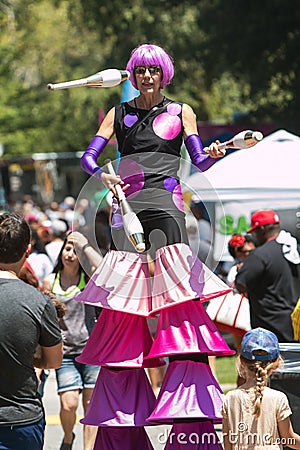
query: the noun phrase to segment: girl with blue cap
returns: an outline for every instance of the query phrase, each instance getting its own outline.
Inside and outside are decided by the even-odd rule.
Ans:
[[[245,334],[242,341],[241,353],[237,360],[239,374],[246,380],[244,384],[226,394],[222,409],[223,423],[222,427],[224,442],[224,450],[230,450],[237,449],[241,450],[260,449],[282,449],[283,445],[295,449],[300,449],[300,436],[294,432],[290,419],[292,412],[286,395],[282,392],[267,387],[267,381],[272,372],[278,368],[282,360],[280,354],[278,339],[274,333],[263,328],[255,328]]]

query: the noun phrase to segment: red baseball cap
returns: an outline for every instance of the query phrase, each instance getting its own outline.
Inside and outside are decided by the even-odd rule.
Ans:
[[[276,224],[280,223],[280,220],[278,215],[275,211],[271,210],[261,210],[254,213],[253,214],[251,218],[251,228],[246,232],[251,233],[258,227],[270,224]]]

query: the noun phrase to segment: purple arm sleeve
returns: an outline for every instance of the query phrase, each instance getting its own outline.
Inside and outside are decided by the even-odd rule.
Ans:
[[[105,147],[108,141],[109,140],[99,135],[95,135],[93,139],[89,145],[87,149],[81,158],[80,164],[81,168],[85,171],[90,175],[95,175],[96,177],[101,179],[101,175],[103,172],[101,168],[97,165],[97,159]]]
[[[210,155],[203,153],[203,146],[199,136],[197,134],[193,134],[188,136],[185,142],[186,147],[190,156],[192,162],[199,170],[203,172],[210,168],[219,158],[211,158]]]

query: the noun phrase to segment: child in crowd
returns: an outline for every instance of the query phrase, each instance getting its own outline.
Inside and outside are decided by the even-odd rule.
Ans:
[[[280,391],[274,390],[266,386],[269,377],[273,371],[277,369],[282,360],[280,354],[278,340],[275,334],[263,328],[255,328],[244,335],[242,342],[241,354],[237,360],[239,374],[246,380],[244,384],[226,394],[222,410],[223,420],[223,427],[224,449],[228,450],[275,449],[282,449],[283,445],[295,449],[300,449],[300,436],[294,432],[290,419],[291,411],[286,395]]]

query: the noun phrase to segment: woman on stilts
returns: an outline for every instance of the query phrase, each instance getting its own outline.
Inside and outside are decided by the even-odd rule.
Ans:
[[[145,253],[137,253],[126,237],[118,205],[113,206],[111,248],[83,291],[77,297],[78,301],[102,307],[102,312],[85,348],[78,361],[101,366],[100,372],[87,414],[81,422],[99,427],[94,449],[110,450],[153,449],[143,426],[166,423],[172,424],[172,440],[167,442],[166,448],[220,449],[213,424],[221,421],[222,392],[210,369],[208,362],[208,355],[227,355],[232,353],[203,308],[201,303],[227,293],[229,288],[204,265],[190,249],[186,232],[184,206],[178,174],[181,148],[183,140],[194,165],[201,171],[209,169],[226,151],[217,147],[218,141],[210,145],[208,154],[204,153],[197,129],[195,114],[189,105],[166,98],[161,90],[172,81],[174,70],[172,59],[163,48],[150,44],[143,44],[134,49],[126,67],[132,83],[140,92],[132,101],[120,103],[109,111],[81,160],[82,169],[96,177],[116,195],[115,184],[121,184],[126,190],[126,197],[144,227],[146,249]],[[121,157],[116,178],[98,167],[97,159],[115,133]],[[169,357],[169,365],[157,400],[154,395],[144,369],[164,364],[163,357]],[[157,330],[153,341],[148,328],[147,317],[158,316]],[[200,438],[209,433],[215,435],[214,442],[205,442]],[[178,439],[179,433],[187,433],[187,442],[182,446]],[[154,262],[154,275],[149,274],[149,259]],[[194,442],[189,441],[192,432]]]

